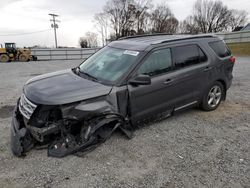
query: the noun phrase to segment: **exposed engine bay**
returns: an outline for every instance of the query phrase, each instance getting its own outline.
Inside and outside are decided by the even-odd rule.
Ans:
[[[128,118],[118,112],[120,107],[121,112],[121,105],[115,105],[114,100],[117,100],[111,96],[103,96],[88,100],[61,105],[38,105],[33,103],[23,94],[18,101],[17,105],[14,112],[14,116],[12,121],[11,142],[12,152],[18,157],[25,156],[27,152],[34,148],[48,147],[48,156],[58,157],[62,157],[79,152],[84,152],[93,149],[100,144],[106,141],[117,128],[121,129],[128,138],[132,138],[133,130]]]

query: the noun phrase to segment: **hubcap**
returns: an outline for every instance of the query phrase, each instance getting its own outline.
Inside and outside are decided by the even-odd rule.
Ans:
[[[216,107],[219,103],[221,99],[222,92],[220,87],[216,85],[212,87],[209,92],[208,97],[208,105],[213,108]]]

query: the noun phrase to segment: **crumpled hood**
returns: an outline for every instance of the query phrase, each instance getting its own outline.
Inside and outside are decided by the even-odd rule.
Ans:
[[[71,69],[61,71],[55,72],[35,77],[31,79],[25,84],[24,89],[24,93],[27,98],[33,102],[37,104],[52,105],[57,105],[70,103],[88,99],[105,95],[109,94],[113,86],[106,86],[102,84],[80,77],[73,73]]]

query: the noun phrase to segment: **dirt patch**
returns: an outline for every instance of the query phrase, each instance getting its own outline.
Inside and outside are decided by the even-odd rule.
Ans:
[[[9,105],[5,105],[6,106],[2,106],[0,109],[0,118],[6,118],[11,117],[14,107],[15,106]]]

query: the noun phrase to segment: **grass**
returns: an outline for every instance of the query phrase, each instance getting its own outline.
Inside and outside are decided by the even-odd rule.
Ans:
[[[240,56],[250,56],[250,42],[246,42],[242,43],[233,43],[227,44],[228,46],[231,50],[233,54],[233,55]]]

